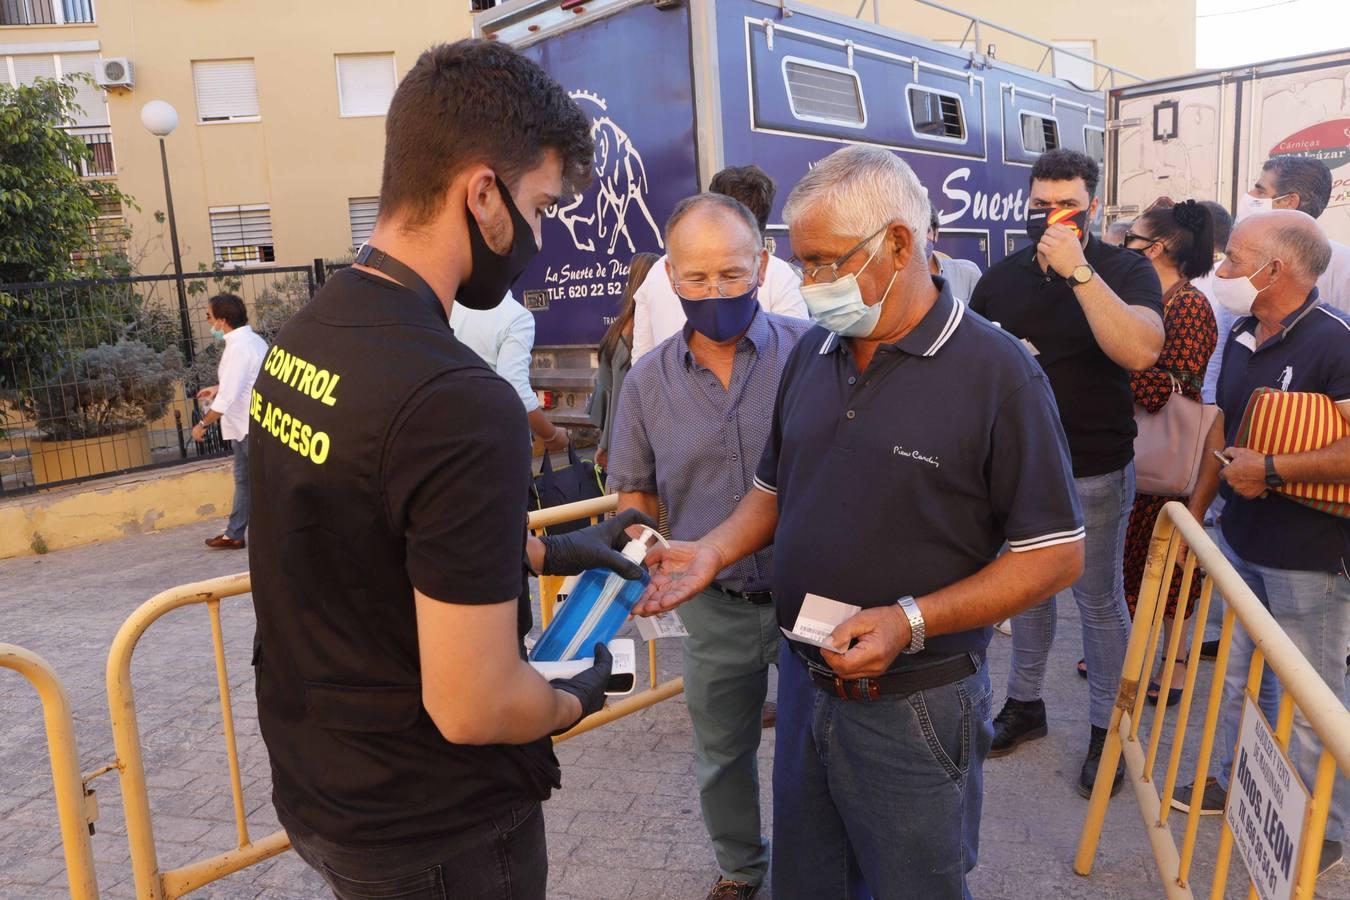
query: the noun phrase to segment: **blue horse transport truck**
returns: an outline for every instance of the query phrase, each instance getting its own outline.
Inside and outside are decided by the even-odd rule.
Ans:
[[[585,193],[560,204],[544,225],[543,250],[515,286],[515,296],[536,315],[535,385],[558,422],[582,425],[597,343],[620,306],[630,258],[640,251],[665,252],[661,227],[677,201],[700,190],[726,165],[758,164],[780,186],[769,228],[778,256],[791,256],[780,211],[789,189],[819,160],[845,144],[868,143],[890,148],[914,167],[941,216],[940,250],[987,267],[1024,244],[1028,175],[1038,154],[1062,146],[1104,159],[1104,94],[1010,65],[977,50],[948,46],[784,0],[517,0],[475,16],[475,35],[508,42],[531,57],[564,86],[591,119],[596,148],[594,182]]]

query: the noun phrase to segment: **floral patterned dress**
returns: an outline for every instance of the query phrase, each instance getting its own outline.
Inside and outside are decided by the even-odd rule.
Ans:
[[[1154,414],[1164,407],[1173,391],[1172,377],[1179,382],[1183,396],[1201,401],[1201,388],[1207,364],[1217,344],[1217,328],[1212,309],[1206,297],[1187,280],[1180,280],[1164,298],[1164,319],[1165,341],[1158,361],[1152,368],[1131,374],[1131,386],[1135,403]],[[1148,548],[1156,518],[1166,502],[1185,498],[1137,494],[1128,524],[1123,565],[1125,593],[1130,612],[1133,617],[1147,560]],[[1181,572],[1179,567],[1169,592],[1166,614],[1174,617],[1181,581]],[[1195,577],[1186,611],[1190,615],[1199,596],[1202,579]]]

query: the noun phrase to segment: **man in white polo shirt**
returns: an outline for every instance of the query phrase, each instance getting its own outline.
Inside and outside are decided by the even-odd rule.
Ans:
[[[207,322],[215,337],[226,343],[218,367],[218,384],[198,391],[197,398],[211,404],[205,415],[192,429],[193,439],[198,442],[205,440],[207,428],[220,421],[222,438],[233,443],[234,498],[226,530],[221,534],[206,540],[206,545],[214,549],[244,549],[250,510],[247,444],[249,396],[268,349],[266,341],[247,325],[246,307],[240,297],[230,294],[212,296],[208,302]]]
[[[669,281],[663,255],[633,296],[635,301],[632,358],[635,363],[642,355],[682,329],[686,321],[683,308]],[[748,207],[756,217],[762,235],[766,227],[776,191],[775,183],[759,166],[750,165],[742,167],[728,167],[714,176],[709,186],[709,192],[730,196]],[[767,312],[797,318],[808,318],[808,312],[801,294],[801,277],[789,264],[775,256],[771,251],[758,294],[760,306]]]

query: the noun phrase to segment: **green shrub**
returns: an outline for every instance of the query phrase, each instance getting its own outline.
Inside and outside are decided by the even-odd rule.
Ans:
[[[181,376],[182,362],[178,350],[172,347],[158,352],[140,341],[120,340],[114,344],[105,344],[86,350],[62,367],[48,384],[36,386],[24,392],[24,405],[45,435],[51,440],[69,440],[109,436],[138,428],[162,416],[173,398],[174,383]]]

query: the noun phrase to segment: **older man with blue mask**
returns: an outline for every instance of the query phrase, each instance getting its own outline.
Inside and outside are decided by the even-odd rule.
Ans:
[[[752,492],[756,465],[768,436],[780,375],[798,338],[812,327],[809,320],[777,316],[761,309],[758,299],[768,257],[755,215],[736,199],[710,192],[678,203],[666,226],[666,275],[683,308],[687,324],[637,362],[625,380],[613,433],[608,485],[620,494],[620,509],[635,507],[655,518],[660,500],[666,504],[673,538],[695,539],[731,514],[739,500]],[[776,660],[780,641],[770,594],[773,549],[766,548],[715,573],[716,578],[683,608],[685,692],[693,725],[697,776],[703,817],[721,871],[708,900],[749,900],[769,870],[768,844],[762,835],[756,757],[770,665]]]
[[[795,633],[781,648],[774,781],[773,882],[776,899],[967,897],[966,874],[976,863],[982,793],[982,765],[989,748],[991,692],[985,655],[994,623],[1073,583],[1082,569],[1083,530],[1065,441],[1046,376],[1018,341],[967,309],[929,269],[924,247],[928,221],[927,194],[910,168],[890,151],[857,145],[822,160],[793,190],[783,213],[803,276],[803,296],[818,326],[800,340],[782,375],[768,440],[751,490],[728,519],[694,543],[676,543],[649,556],[655,582],[636,611],[643,616],[687,602],[722,571],[774,542],[773,594],[778,626]],[[818,612],[831,620],[822,628],[807,621]]]

